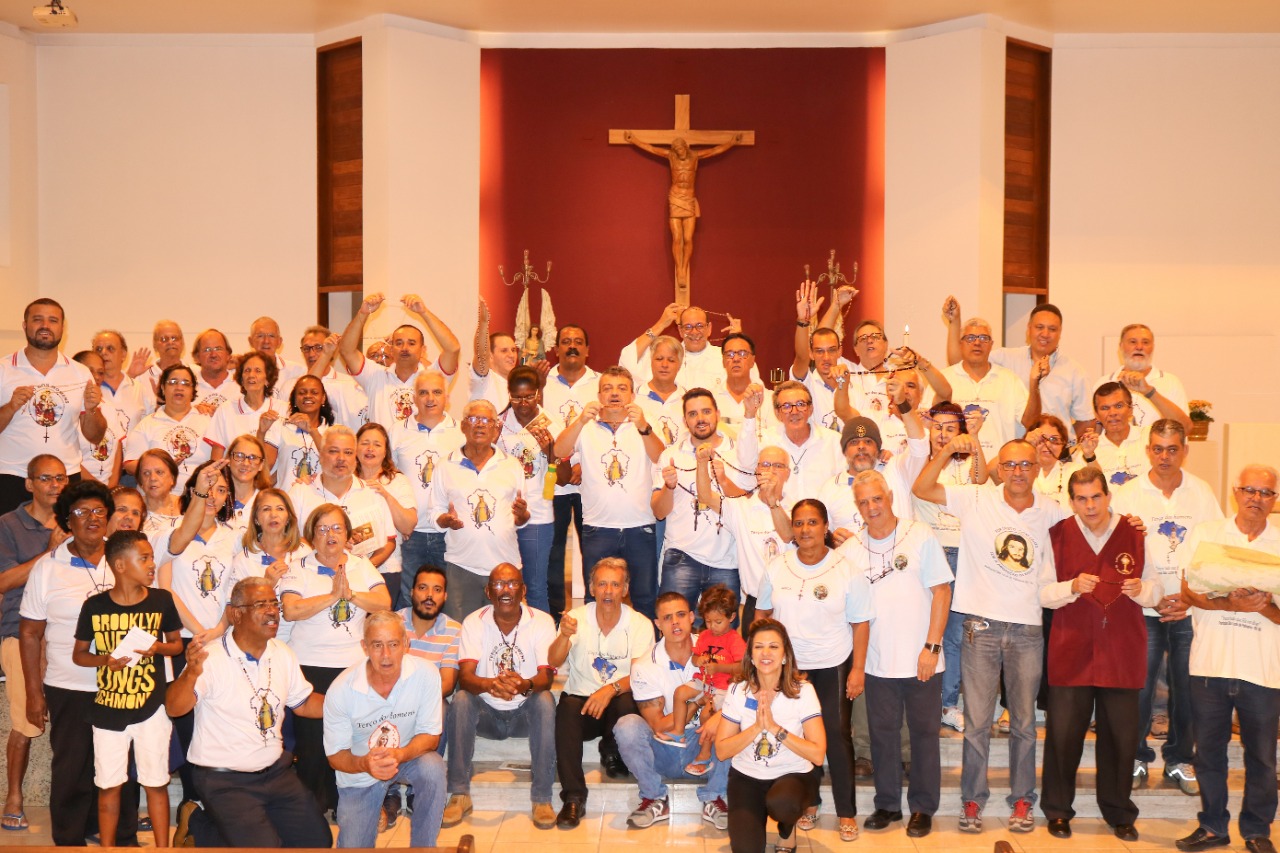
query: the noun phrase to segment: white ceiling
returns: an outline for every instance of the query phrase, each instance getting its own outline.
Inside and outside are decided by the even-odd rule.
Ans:
[[[314,33],[349,24],[371,15],[394,14],[466,30],[503,33],[871,33],[906,29],[979,14],[990,14],[1021,25],[1053,33],[1280,33],[1280,3],[1275,0],[685,0],[681,3],[652,0],[64,0],[79,18],[79,33]],[[30,10],[47,0],[0,0],[0,20],[25,29],[36,29]]]

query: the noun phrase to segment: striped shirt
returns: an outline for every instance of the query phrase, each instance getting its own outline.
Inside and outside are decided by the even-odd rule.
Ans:
[[[436,663],[439,668],[459,669],[460,638],[462,625],[441,612],[432,626],[425,632],[419,635],[414,630],[412,606],[400,609],[397,614],[403,618],[410,643],[409,653]]]

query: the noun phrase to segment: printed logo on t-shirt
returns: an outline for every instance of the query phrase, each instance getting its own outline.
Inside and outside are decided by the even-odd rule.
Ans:
[[[131,710],[142,708],[157,687],[156,660],[153,656],[139,658],[138,664],[113,671],[107,666],[97,666],[97,693],[94,701],[96,705],[112,709]],[[141,613],[99,613],[91,615],[90,624],[94,634],[93,647],[97,653],[123,658],[130,650],[119,650],[120,654],[113,654],[132,626],[136,626],[156,637],[160,636],[162,614],[157,611]]]
[[[108,426],[101,441],[92,448],[91,455],[93,459],[99,462],[106,462],[111,454],[110,449],[115,442],[115,435],[112,429]]]
[[[185,426],[179,425],[169,430],[162,439],[163,448],[167,450],[177,464],[181,466],[186,460],[192,456],[200,440],[196,432]]]
[[[596,656],[592,661],[592,669],[596,674],[602,683],[608,683],[616,673],[618,668],[608,657],[601,653]]]
[[[770,733],[766,731],[762,731],[756,741],[752,753],[753,759],[767,767],[774,756],[778,755],[778,748],[776,741]]]
[[[400,734],[397,726],[389,721],[383,721],[376,726],[368,738],[368,746],[371,750],[376,748],[397,749],[401,743]]]
[[[665,446],[669,447],[675,444],[679,434],[679,428],[671,418],[662,414],[658,420],[658,432],[663,441]]]
[[[392,408],[393,415],[396,421],[405,421],[413,415],[413,390],[408,388],[396,388],[391,391],[389,401]]]
[[[843,428],[842,423],[833,410],[821,418],[821,425],[826,428],[839,433]]]
[[[438,459],[438,455],[435,451],[427,450],[415,458],[414,462],[418,470],[418,480],[423,489],[429,488],[435,471]]]
[[[997,532],[995,543],[995,554],[996,558],[1002,566],[1015,575],[1023,575],[1029,571],[1035,560],[1034,547],[1022,533],[1005,528]]]
[[[579,411],[577,401],[569,400],[560,406],[559,413],[566,427],[578,418]]]
[[[309,482],[319,471],[319,457],[315,449],[311,447],[302,447],[292,451],[289,463],[294,479]]]
[[[466,498],[470,512],[470,516],[477,529],[488,528],[494,516],[496,501],[492,493],[483,489],[478,489]]]
[[[350,599],[342,598],[333,604],[328,611],[331,622],[331,626],[335,629],[340,627],[350,633],[350,629],[347,624],[355,617],[355,608]]]
[[[536,449],[522,442],[515,449],[514,455],[519,461],[521,465],[524,479],[529,480],[534,479],[537,455]]]
[[[990,410],[976,402],[970,402],[963,407],[963,413],[966,423],[966,428],[970,434],[977,435],[983,422],[989,417]]]
[[[525,662],[525,657],[521,649],[513,642],[508,644],[504,641],[495,646],[489,653],[489,662],[495,675],[505,672],[511,672],[518,673]]]
[[[126,435],[131,424],[131,420],[123,409],[116,408],[114,410],[117,417],[117,421],[122,428],[122,430]]]
[[[629,465],[629,455],[616,448],[610,448],[601,458],[605,480],[610,486],[621,485],[621,481],[626,477]]]
[[[1169,546],[1168,555],[1173,555],[1184,540],[1187,531],[1186,527],[1178,524],[1175,520],[1170,519],[1162,522],[1158,525],[1157,530],[1158,535],[1165,537]]]
[[[1123,468],[1114,472],[1109,479],[1110,485],[1119,486],[1123,485],[1129,481],[1136,478],[1136,474],[1131,473]]]
[[[277,695],[267,686],[257,690],[249,701],[254,715],[254,722],[265,743],[270,737],[279,737],[275,729],[280,717],[282,703]]]
[[[220,586],[223,577],[226,571],[226,566],[216,556],[205,555],[196,559],[192,567],[197,575],[197,588],[203,598],[213,597]]]
[[[37,425],[44,428],[44,440],[48,440],[49,434],[48,429],[61,421],[69,401],[65,393],[56,386],[48,385],[39,385],[34,388],[33,394],[27,406],[28,412]]]
[[[221,394],[215,392],[211,392],[200,399],[199,401],[201,405],[209,405],[215,407],[215,408],[220,406],[225,402],[227,398]]]

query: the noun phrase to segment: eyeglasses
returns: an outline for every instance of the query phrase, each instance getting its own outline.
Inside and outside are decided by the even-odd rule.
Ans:
[[[241,609],[248,609],[257,613],[266,612],[279,609],[280,605],[279,601],[275,599],[271,599],[232,606]]]
[[[208,346],[200,349],[200,353],[209,354],[226,352],[226,348],[221,346]]]
[[[774,408],[787,413],[794,411],[805,411],[811,407],[811,402],[803,400],[791,402],[776,404]]]
[[[509,398],[512,403],[526,404],[535,402],[538,396],[536,392],[532,394],[513,396]]]
[[[1277,497],[1277,491],[1269,489],[1262,489],[1250,486],[1237,486],[1236,490],[1242,493],[1247,497],[1252,498],[1257,497],[1265,500],[1269,500]]]
[[[462,419],[469,424],[476,426],[486,426],[492,423],[492,419],[486,416],[469,415]]]
[[[99,346],[96,346],[93,348],[95,352],[100,353],[108,352],[113,353],[117,351],[117,347],[114,345],[103,345]]]
[[[324,350],[324,344],[316,344],[314,345],[301,345],[301,350],[305,353],[318,353]]]
[[[161,336],[155,339],[160,343],[168,344],[175,343],[179,343],[182,341],[182,337],[169,335],[170,336]]]
[[[771,463],[767,462],[759,462],[757,465],[757,473],[765,473],[769,469],[781,470],[788,467],[788,463],[776,462]],[[762,471],[758,469],[766,469]]]
[[[36,476],[34,479],[41,484],[46,485],[51,483],[66,484],[70,478],[66,475],[41,474]]]
[[[979,335],[973,334],[970,334],[962,336],[961,340],[966,343],[972,344],[979,343],[987,344],[988,343],[992,343],[993,339],[991,335],[983,334]]]
[[[680,327],[686,334],[696,332],[704,331],[707,327],[705,323],[699,323],[695,324],[685,324]]]
[[[323,536],[330,533],[343,532],[346,530],[345,525],[341,524],[329,524],[331,525],[318,524],[314,529],[316,534]]]
[[[108,514],[106,507],[99,506],[90,508],[84,507],[78,507],[71,510],[69,514],[81,519],[88,517],[97,518],[106,518]],[[1270,494],[1274,495],[1274,492]]]
[[[505,581],[491,581],[488,585],[495,590],[508,589],[515,589],[523,585],[522,580],[507,580]]]
[[[1036,463],[1032,461],[1021,461],[1000,462],[999,467],[1003,470],[1011,472],[1015,470],[1024,471],[1030,470]]]
[[[745,360],[754,354],[747,350],[740,350],[738,351],[723,351],[723,356],[731,360]]]
[[[885,340],[885,335],[877,332],[878,333],[870,333],[859,336],[855,339],[855,344],[862,345],[879,341]]]
[[[263,460],[262,456],[254,454],[250,454],[237,451],[230,454],[233,461],[240,462],[249,462],[253,464],[257,464]]]
[[[1063,445],[1063,439],[1058,436],[1045,436],[1040,439],[1040,442],[1055,445]]]
[[[193,383],[188,379],[170,378],[165,380],[165,384],[169,386],[191,387]]]

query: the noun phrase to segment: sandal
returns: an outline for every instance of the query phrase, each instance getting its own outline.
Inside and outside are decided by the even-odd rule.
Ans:
[[[0,821],[0,829],[7,831],[24,831],[29,829],[29,824],[24,811],[17,813],[5,813]]]
[[[703,777],[710,771],[712,762],[709,758],[705,760],[696,760],[685,766],[684,770],[686,774],[696,777]]]
[[[807,811],[799,817],[796,823],[796,828],[806,831],[812,831],[816,825],[818,816],[818,812],[816,809],[812,812]]]
[[[852,821],[847,823],[842,818],[839,828],[839,836],[842,842],[852,842],[857,840],[859,835],[859,830],[857,824],[856,819],[849,819]]]

